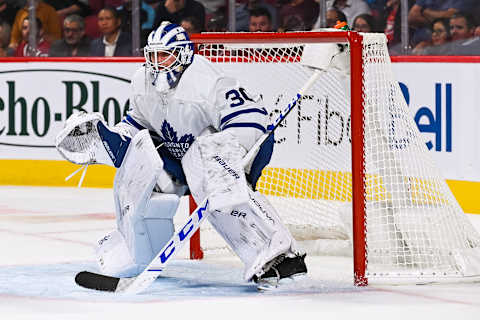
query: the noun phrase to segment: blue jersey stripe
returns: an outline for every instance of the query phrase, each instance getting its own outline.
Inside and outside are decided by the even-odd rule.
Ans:
[[[129,115],[127,115],[123,120],[123,122],[127,123],[134,126],[135,127],[140,130],[147,129],[141,125],[137,122]]]
[[[226,122],[239,115],[249,113],[260,113],[264,115],[267,115],[267,112],[265,108],[260,109],[258,108],[248,108],[250,109],[245,109],[234,112],[229,114],[221,119],[220,124],[220,126]]]
[[[231,123],[226,125],[221,129],[224,130],[228,128],[237,127],[251,128],[255,128],[258,129],[264,133],[266,133],[266,129],[261,125],[257,123],[250,123],[244,122],[242,123]]]

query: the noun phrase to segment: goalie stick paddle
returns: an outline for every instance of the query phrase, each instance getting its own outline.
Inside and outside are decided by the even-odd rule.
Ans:
[[[150,286],[161,273],[167,264],[192,236],[198,229],[208,215],[208,198],[202,202],[192,214],[182,228],[167,243],[153,259],[143,272],[136,277],[126,278],[113,277],[87,271],[83,271],[78,273],[75,278],[75,282],[79,285],[85,288],[104,291],[123,293],[138,293]],[[297,105],[304,94],[320,76],[322,70],[316,69],[304,85],[298,92],[295,97],[285,108],[273,123],[269,125],[267,133],[262,136],[242,159],[243,165],[246,166],[253,158],[262,145],[283,121],[293,108]]]
[[[120,278],[108,276],[86,271],[83,271],[78,273],[75,277],[75,282],[79,285],[86,288],[91,289],[114,292],[117,288]]]
[[[207,210],[209,202],[206,198],[189,217],[187,221],[184,225],[160,251],[142,273],[135,277],[125,278],[114,277],[86,271],[79,272],[75,278],[75,282],[79,285],[86,288],[103,291],[130,293],[139,293],[148,287],[159,276],[166,265],[192,236],[208,215],[209,211]]]

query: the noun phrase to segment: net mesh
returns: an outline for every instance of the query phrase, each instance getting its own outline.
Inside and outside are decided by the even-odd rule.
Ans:
[[[473,276],[479,274],[478,262],[480,238],[459,206],[431,157],[403,97],[401,90],[393,75],[387,50],[382,37],[372,37],[365,40],[363,53],[364,65],[364,127],[365,140],[364,149],[365,155],[367,195],[366,208],[367,262],[367,277],[410,277]]]
[[[369,279],[413,279],[417,280],[459,277],[473,277],[480,274],[480,237],[464,214],[432,160],[392,72],[384,35],[368,34],[363,37],[363,55],[364,143],[366,198],[366,221],[367,275]],[[322,73],[320,78],[303,97],[297,107],[275,133],[276,142],[273,156],[256,187],[268,197],[296,239],[309,245],[310,254],[328,252],[334,245],[330,241],[326,247],[319,244],[320,239],[335,239],[342,241],[341,248],[351,242],[352,190],[351,155],[350,78],[334,70]],[[198,52],[214,62],[227,73],[237,78],[251,91],[261,91],[266,108],[274,119],[314,71],[299,64],[305,44],[283,43],[279,44],[224,43],[198,45]],[[202,246],[207,254],[228,251],[223,241],[205,224],[202,228]]]

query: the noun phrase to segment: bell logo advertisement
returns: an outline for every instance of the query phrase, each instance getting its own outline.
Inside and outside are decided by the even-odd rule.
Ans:
[[[478,74],[480,74],[480,64],[476,63],[393,63],[393,69],[415,122],[430,153],[446,178],[451,179],[469,181],[480,181],[480,152],[479,145],[480,93],[478,86]]]
[[[419,106],[414,113],[414,120],[421,133],[425,133],[427,137],[432,136],[426,143],[427,148],[438,152],[443,151],[448,152],[452,152],[452,83],[435,83],[431,91],[433,97],[432,102],[429,106]],[[410,103],[410,90],[406,84],[400,83],[401,89],[408,106]],[[445,142],[442,148],[442,141],[446,141]]]

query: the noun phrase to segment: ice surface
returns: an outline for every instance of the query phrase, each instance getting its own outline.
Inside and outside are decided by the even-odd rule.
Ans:
[[[352,265],[350,257],[306,257],[310,273],[309,278],[290,290],[274,292],[258,292],[255,286],[242,280],[242,266],[236,258],[218,258],[202,261],[174,260],[166,271],[147,291],[138,295],[122,295],[92,291],[78,286],[74,283],[74,276],[79,270],[97,271],[92,255],[94,242],[114,226],[112,193],[109,189],[17,187],[0,187],[0,319],[136,319],[208,319],[301,319],[305,318],[330,319],[480,319],[480,283],[413,286],[370,286],[364,289],[352,286]],[[480,224],[480,216],[469,215],[478,228]]]

